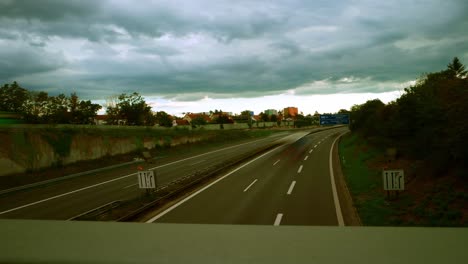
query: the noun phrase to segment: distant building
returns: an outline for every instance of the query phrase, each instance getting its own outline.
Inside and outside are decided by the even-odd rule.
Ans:
[[[96,115],[94,118],[94,123],[97,125],[104,125],[108,123],[106,121],[108,117],[107,115]]]
[[[235,123],[235,122],[232,116],[228,115],[228,113],[227,112],[223,112],[220,114],[218,113],[214,114],[214,113],[210,115],[210,119],[214,122],[216,122],[219,117],[222,116],[226,116],[227,118],[226,122],[229,124]]]
[[[207,114],[203,113],[188,113],[182,118],[185,120],[189,122],[190,123],[195,119],[200,117],[204,119],[207,123],[211,122],[212,119]]]
[[[218,112],[216,113],[214,112],[210,114],[210,118],[213,120],[217,118],[221,115],[224,115],[230,117],[234,114],[231,112]]]
[[[276,115],[278,115],[278,111],[273,109],[268,109],[264,111],[265,114],[269,116]]]
[[[288,108],[284,108],[283,113],[284,117],[287,118],[293,118],[297,116],[298,114],[298,108],[296,107],[286,107]]]
[[[184,119],[175,119],[172,121],[172,125],[173,127],[176,126],[188,126],[190,125],[189,121],[188,121]]]

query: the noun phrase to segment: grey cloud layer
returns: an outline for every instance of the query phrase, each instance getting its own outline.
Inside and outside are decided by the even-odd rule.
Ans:
[[[468,59],[468,38],[466,34],[468,6],[465,1],[427,1],[419,2],[397,1],[278,1],[274,3],[267,1],[151,1],[18,1],[0,0],[0,82],[18,81],[27,88],[55,91],[75,90],[84,97],[101,98],[121,92],[137,91],[145,95],[158,95],[179,100],[193,100],[205,96],[218,97],[255,96],[278,93],[299,87],[310,87],[306,89],[298,89],[298,93],[377,92],[396,90],[394,83],[410,81],[422,73],[442,69],[453,56],[458,56],[466,64]],[[340,79],[354,76],[354,85],[340,85]],[[313,86],[323,79],[330,85]]]

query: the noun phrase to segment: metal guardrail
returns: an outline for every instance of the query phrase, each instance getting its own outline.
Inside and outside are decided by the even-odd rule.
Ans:
[[[120,206],[123,202],[121,200],[117,200],[109,203],[96,208],[83,213],[71,218],[66,220],[83,220],[92,219],[92,218],[100,215]]]
[[[0,195],[1,195],[18,191],[41,186],[65,180],[71,179],[77,177],[102,171],[116,168],[136,163],[140,162],[144,162],[141,160],[135,160],[137,161],[132,161],[118,164],[109,166],[102,168],[95,169],[83,172],[73,174],[48,180],[38,182],[20,186],[3,190],[0,190]]]

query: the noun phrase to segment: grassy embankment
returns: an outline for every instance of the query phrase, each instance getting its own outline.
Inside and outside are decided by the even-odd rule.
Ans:
[[[434,175],[427,163],[423,161],[416,161],[400,157],[390,163],[385,157],[385,150],[371,145],[368,141],[356,134],[349,133],[342,138],[339,145],[340,156],[344,175],[363,225],[374,226],[468,226],[468,183],[464,181],[462,177],[455,172],[450,171],[440,175]],[[404,191],[399,194],[398,198],[388,199],[382,185],[382,170],[385,166],[391,169],[404,169],[406,186]]]

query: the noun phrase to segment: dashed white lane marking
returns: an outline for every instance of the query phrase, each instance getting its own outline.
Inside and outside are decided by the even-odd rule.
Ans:
[[[273,165],[274,166],[281,160],[277,160]]]
[[[246,192],[250,187],[256,183],[258,179],[255,179],[252,183],[245,188],[243,192]]]
[[[292,192],[295,186],[296,182],[297,181],[293,181],[290,186],[288,190],[287,195],[290,195]]]
[[[278,213],[274,222],[274,226],[279,226],[281,222],[283,215],[284,214],[280,213],[279,214]]]
[[[303,166],[304,165],[301,165],[298,170],[297,173],[301,173]]]
[[[133,173],[128,175],[123,176],[110,180],[102,182],[88,186],[68,192],[57,195],[24,205],[4,211],[0,212],[0,215],[7,213],[25,208],[31,206],[45,202],[62,197],[79,192],[85,190],[99,186],[112,182],[120,180],[137,175],[137,173]],[[147,170],[153,170],[159,168],[165,167],[177,163],[192,159],[224,150],[225,150],[256,142],[266,139],[260,139],[253,141],[244,143],[216,150],[204,153],[198,155],[183,159],[175,161],[151,168]]]
[[[194,163],[191,163],[190,166],[192,166],[203,162],[207,160],[202,160]]]
[[[161,213],[146,221],[146,223],[150,223],[154,222],[165,215],[173,210],[182,204],[186,202],[202,192],[219,182],[230,175],[245,167],[259,159],[271,153],[281,147],[281,145],[265,153],[238,167],[225,175],[221,177],[204,187],[180,201],[174,205],[165,210]]]
[[[136,184],[132,184],[125,187],[122,189],[126,189],[129,188],[138,184],[139,183],[134,183]]]
[[[313,152],[313,150],[312,148],[309,152],[309,154]]]
[[[315,148],[319,145],[315,145],[314,148]]]
[[[305,156],[304,161],[306,161],[307,160],[309,156]]]

